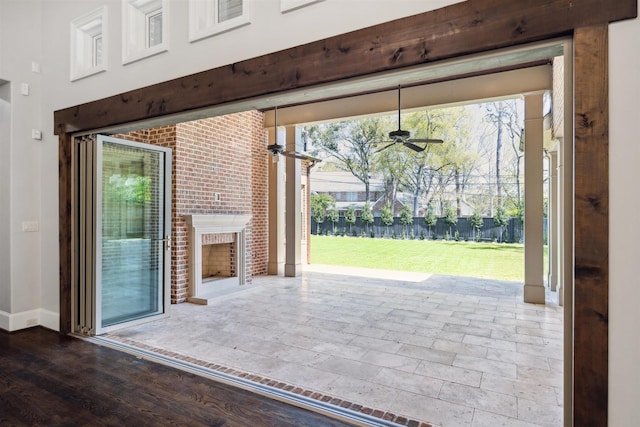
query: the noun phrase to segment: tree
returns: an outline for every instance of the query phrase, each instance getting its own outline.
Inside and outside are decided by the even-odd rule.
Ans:
[[[151,178],[135,174],[124,176],[120,176],[116,175],[111,178],[108,183],[111,194],[115,194],[118,200],[122,200],[135,205],[143,205],[149,203],[151,200]]]
[[[369,225],[373,224],[374,220],[374,216],[371,207],[370,203],[368,201],[364,204],[361,216],[361,220],[365,225],[367,234],[369,234]]]
[[[349,226],[349,234],[351,234],[352,229],[352,225],[355,224],[356,220],[356,216],[355,207],[353,206],[349,206],[345,213],[345,221]]]
[[[328,208],[327,213],[327,217],[332,224],[333,232],[334,236],[336,233],[336,223],[338,222],[339,218],[339,213],[334,203]]]
[[[506,119],[505,104],[503,101],[500,101],[487,104],[487,119],[496,126],[496,138],[495,161],[496,193],[498,207],[502,205],[502,198],[503,194],[501,174],[501,154],[503,142],[502,139],[503,135],[504,123]]]
[[[413,209],[414,217],[418,215],[419,199],[428,200],[433,191],[444,190],[449,180],[441,175],[446,174],[451,176],[451,159],[448,154],[460,139],[462,135],[468,135],[469,115],[464,107],[452,107],[454,108],[424,110],[405,115],[404,122],[406,127],[412,129],[412,135],[417,138],[440,138],[444,140],[445,144],[429,144],[423,152],[416,152],[409,150],[400,150],[405,154],[404,163],[402,167],[403,174],[400,183],[401,191],[413,193]],[[437,185],[443,183],[441,187]]]
[[[376,162],[376,169],[382,173],[385,190],[386,202],[392,206],[396,206],[397,194],[401,187],[401,184],[406,173],[406,165],[409,158],[413,153],[403,147],[396,146],[392,146],[377,155]]]
[[[400,222],[404,227],[404,231],[406,235],[408,235],[407,226],[413,224],[413,212],[411,208],[407,205],[403,205],[403,206],[400,212]]]
[[[485,104],[485,120],[492,125],[495,131],[495,171],[496,206],[503,206],[507,204],[517,206],[521,198],[521,167],[520,163],[523,157],[520,145],[524,126],[523,117],[523,101],[516,98]],[[512,150],[502,153],[505,138],[509,138]]]
[[[392,209],[390,203],[386,203],[381,210],[381,220],[384,225],[385,223],[386,229],[386,234],[389,234],[389,226],[393,224],[394,222],[394,218]]]
[[[437,222],[437,218],[435,214],[432,209],[429,208],[424,218],[425,224],[428,228],[428,232],[430,236],[431,234],[431,227],[435,225]]]
[[[503,238],[504,226],[506,226],[510,218],[503,206],[498,206],[495,213],[494,218],[494,224],[499,227],[500,233],[498,240],[500,242],[502,242]]]
[[[475,210],[472,215],[468,218],[468,221],[471,226],[475,231],[475,239],[476,241],[480,241],[480,231],[484,224],[483,216],[482,215],[480,211],[476,210]]]
[[[352,173],[352,174],[365,185],[366,201],[370,200],[370,181],[373,170],[373,157],[378,147],[376,143],[384,139],[384,118],[368,118],[368,119],[337,122],[313,126],[307,129],[309,140],[313,147],[319,147],[311,152],[319,151],[331,156],[338,160],[340,167]]]
[[[321,225],[325,220],[327,216],[327,211],[329,207],[335,203],[335,201],[330,195],[326,194],[312,194],[310,198],[311,204],[311,210],[312,216],[317,225],[317,233],[315,234],[321,235]]]
[[[456,225],[458,220],[456,209],[448,205],[445,209],[444,215],[443,219],[445,224],[449,227],[449,238],[451,238],[452,234],[452,227]]]

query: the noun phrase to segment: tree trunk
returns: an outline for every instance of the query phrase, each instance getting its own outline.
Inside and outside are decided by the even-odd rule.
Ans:
[[[364,181],[365,189],[365,201],[370,202],[370,184],[368,180],[365,183]]]
[[[422,174],[423,166],[421,165],[418,170],[417,174],[416,183],[413,194],[413,216],[416,217],[418,216],[418,202],[419,198],[422,188]]]
[[[502,110],[502,106],[500,106],[498,111],[497,128],[496,151],[496,187],[497,205],[502,207],[502,192],[500,156],[502,147],[502,140],[503,130],[502,117],[503,113]]]
[[[456,206],[457,216],[461,218],[461,193],[460,172],[456,169],[454,174],[455,180],[455,186],[456,202]]]

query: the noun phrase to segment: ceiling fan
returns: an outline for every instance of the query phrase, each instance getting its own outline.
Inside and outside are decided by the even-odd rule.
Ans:
[[[275,139],[275,143],[267,146],[267,150],[271,152],[274,156],[274,161],[277,162],[280,155],[287,157],[310,161],[314,164],[322,160],[306,154],[293,151],[285,151],[285,146],[278,143],[277,109],[277,105],[274,109],[274,117]]]
[[[411,134],[410,131],[401,129],[401,87],[398,85],[398,130],[390,131],[388,135],[390,141],[384,141],[389,143],[375,152],[380,152],[397,144],[401,144],[404,146],[417,152],[421,152],[425,150],[428,143],[443,143],[443,140],[439,139],[421,138],[411,138]],[[423,145],[417,145],[419,144],[425,144]]]

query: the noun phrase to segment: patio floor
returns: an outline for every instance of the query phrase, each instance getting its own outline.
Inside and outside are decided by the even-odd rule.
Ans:
[[[272,276],[256,277],[239,291],[220,296],[205,306],[185,303],[171,306],[168,318],[109,333],[108,338],[177,357],[181,359],[281,388],[406,425],[419,421],[443,427],[464,426],[539,426],[558,427],[562,425],[562,344],[563,310],[554,300],[555,294],[547,292],[547,306],[522,303],[522,284],[481,279],[309,265],[301,277],[289,278]]]

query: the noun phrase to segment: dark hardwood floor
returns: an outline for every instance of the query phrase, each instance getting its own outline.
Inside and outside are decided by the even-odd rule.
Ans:
[[[243,390],[90,343],[41,328],[34,328],[9,334],[0,330],[0,426],[38,425],[43,426],[166,426],[346,426],[351,425],[300,408],[289,405]]]

